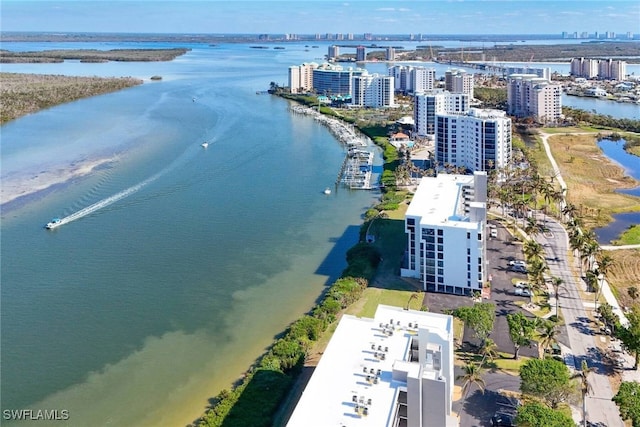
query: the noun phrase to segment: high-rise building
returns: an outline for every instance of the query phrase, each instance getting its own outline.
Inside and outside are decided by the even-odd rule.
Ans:
[[[513,74],[508,77],[507,88],[507,110],[509,114],[518,117],[532,117],[537,121],[541,123],[552,123],[556,122],[561,118],[562,112],[562,106],[561,99],[562,87],[536,75],[528,74]]]
[[[351,104],[357,106],[374,108],[391,107],[395,106],[394,97],[394,85],[392,76],[383,76],[376,74],[361,73],[363,74],[353,76],[352,81]]]
[[[469,95],[462,93],[452,93],[441,90],[433,90],[415,94],[414,99],[414,121],[417,134],[421,136],[435,135],[435,118],[437,114],[466,114],[469,109]]]
[[[571,61],[571,75],[591,79],[595,78],[611,80],[626,80],[626,62],[624,61],[609,59],[603,60],[584,58],[573,58]]]
[[[366,59],[366,50],[364,46],[360,45],[356,47],[356,61],[365,61]]]
[[[313,88],[318,94],[327,95],[350,95],[352,91],[351,85],[353,75],[360,75],[366,72],[364,69],[356,68],[349,68],[345,69],[339,65],[324,63],[313,70]]]
[[[407,235],[407,250],[401,276],[417,278],[421,282],[423,290],[461,295],[469,295],[482,289],[487,279],[485,238],[487,187],[487,172],[475,172],[473,176],[440,174],[436,177],[426,177],[422,179],[405,215],[405,231]]]
[[[383,305],[378,305],[373,318],[362,318],[349,315],[342,316],[319,362],[307,384],[288,422],[287,427],[361,426],[409,427],[455,427],[459,425],[457,417],[452,412],[452,404],[454,397],[454,363],[453,320],[452,316]]]
[[[335,45],[329,45],[328,50],[327,59],[330,61],[334,60],[338,58],[340,54],[339,51],[339,46]]]
[[[411,92],[418,93],[427,91],[435,89],[436,79],[436,72],[435,68],[417,67],[413,67],[410,72],[411,80]]]
[[[289,67],[288,79],[290,91],[295,94],[300,93],[305,93],[313,90],[313,70],[318,68],[318,63],[304,63],[298,66],[293,66]]]
[[[505,167],[511,158],[512,150],[511,127],[511,119],[507,117],[504,111],[471,108],[466,115],[452,114],[436,114],[435,153],[435,157],[440,167],[448,164],[458,167],[462,167],[472,171],[485,171]]]
[[[395,59],[395,49],[392,47],[387,47],[386,50],[385,59],[388,61],[394,61]]]
[[[473,74],[469,74],[463,70],[452,69],[445,72],[445,90],[454,93],[464,93],[468,94],[473,99],[474,83]]]
[[[411,71],[413,67],[409,66],[395,65],[388,68],[388,75],[393,76],[394,78],[395,91],[399,92],[406,93],[412,92],[413,88],[411,82]]]

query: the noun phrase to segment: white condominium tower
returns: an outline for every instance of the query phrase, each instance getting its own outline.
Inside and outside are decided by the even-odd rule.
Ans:
[[[561,118],[562,112],[561,96],[562,88],[560,84],[555,84],[547,80],[531,74],[515,74],[509,76],[507,86],[507,99],[508,107],[507,112],[511,115],[518,117],[534,117],[537,122],[544,123],[552,123],[556,122]]]
[[[432,90],[416,94],[414,98],[414,119],[416,131],[419,136],[435,135],[435,118],[437,114],[464,114],[468,112],[469,108],[469,95],[462,93],[452,93],[441,90]]]
[[[394,78],[391,76],[383,76],[376,74],[370,74],[364,73],[361,75],[353,75],[351,84],[352,90],[351,94],[352,98],[352,105],[375,108],[386,107],[391,107],[395,106],[394,95]]]
[[[511,132],[511,119],[507,117],[505,112],[497,110],[487,110],[472,108],[466,115],[448,114],[440,114],[436,116],[435,155],[440,167],[448,164],[458,167],[464,167],[472,171],[485,171],[506,166],[511,158],[512,147]]]
[[[394,77],[395,81],[395,90],[399,92],[408,93],[418,93],[434,89],[436,80],[436,73],[435,68],[417,67],[400,65],[396,65],[388,68],[388,75]]]
[[[474,79],[472,74],[468,74],[463,70],[453,69],[445,72],[445,90],[454,93],[467,93],[472,99],[474,92]]]
[[[300,93],[305,93],[313,90],[313,70],[319,67],[317,63],[304,63],[298,66],[293,66],[289,67],[288,76],[288,80],[291,93],[297,94]]]
[[[405,215],[405,231],[407,235],[407,251],[400,276],[418,278],[422,284],[423,290],[461,295],[470,295],[476,291],[480,291],[487,279],[485,237],[487,186],[487,172],[475,172],[473,176],[440,174],[436,177],[426,177],[422,179]]]

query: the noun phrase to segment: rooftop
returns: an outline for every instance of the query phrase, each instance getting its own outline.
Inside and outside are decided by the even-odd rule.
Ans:
[[[406,216],[421,217],[421,222],[431,224],[447,223],[448,226],[454,226],[475,229],[476,225],[468,221],[466,217],[458,216],[461,211],[459,204],[462,202],[462,186],[468,186],[472,187],[474,183],[474,175],[440,174],[436,177],[426,177],[422,179],[406,213]]]
[[[388,426],[393,422],[398,396],[404,383],[392,379],[393,364],[407,364],[406,369],[419,371],[419,364],[406,362],[410,350],[412,337],[416,337],[419,329],[428,329],[429,341],[439,342],[452,340],[453,323],[452,316],[379,305],[373,319],[346,315],[342,318],[300,399],[288,423],[287,427],[327,427]],[[435,376],[437,372],[426,370],[424,375]]]

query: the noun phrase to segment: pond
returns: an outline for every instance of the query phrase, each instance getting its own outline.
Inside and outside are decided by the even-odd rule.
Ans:
[[[636,179],[640,181],[640,158],[625,151],[624,148],[625,140],[621,139],[616,141],[609,139],[602,139],[597,143],[607,157],[624,168],[626,173]],[[614,221],[606,226],[594,229],[596,235],[600,244],[608,244],[613,240],[617,239],[623,232],[631,226],[636,224],[640,224],[640,211],[638,212],[630,212],[613,215]],[[640,197],[640,187],[629,189],[620,189],[619,192],[635,196]],[[640,204],[639,198],[638,204]]]

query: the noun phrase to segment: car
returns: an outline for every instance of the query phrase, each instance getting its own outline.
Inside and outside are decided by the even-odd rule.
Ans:
[[[525,275],[528,271],[526,267],[526,266],[519,265],[515,265],[511,267],[512,271],[519,273],[524,273]]]
[[[516,288],[514,292],[516,296],[522,296],[523,294],[523,288]]]
[[[519,281],[514,284],[514,285],[516,288],[520,288],[523,289],[528,287],[528,283],[523,281]]]
[[[492,426],[497,427],[516,427],[515,421],[515,417],[516,417],[515,413],[511,412],[498,411],[494,415],[491,420]]]
[[[525,296],[531,296],[532,294],[530,289],[526,288],[522,289],[522,295]]]
[[[521,266],[525,267],[526,266],[526,262],[522,260],[510,260],[508,263],[509,266]]]
[[[600,329],[601,332],[606,335],[610,335],[611,333],[611,329],[607,326],[602,326]]]

